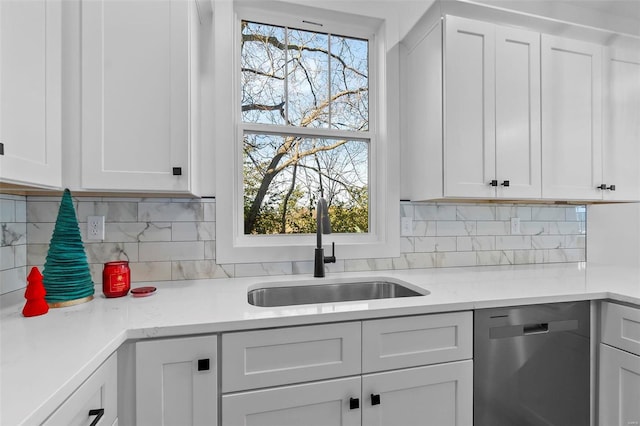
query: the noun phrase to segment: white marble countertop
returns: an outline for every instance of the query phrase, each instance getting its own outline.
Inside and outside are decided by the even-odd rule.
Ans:
[[[327,279],[346,277],[385,277],[399,279],[430,291],[429,296],[269,308],[254,307],[247,303],[247,290],[263,283],[319,281],[309,276],[286,276],[163,282],[151,284],[158,288],[157,294],[144,298],[125,297],[113,299],[103,298],[100,287],[96,287],[96,298],[91,302],[66,308],[52,309],[44,316],[25,318],[20,314],[25,301],[23,289],[0,297],[0,425],[39,424],[111,354],[128,339],[208,333],[291,325],[462,310],[491,307],[596,299],[609,299],[640,305],[640,272],[636,269],[570,263],[559,264],[457,268],[328,274]]]

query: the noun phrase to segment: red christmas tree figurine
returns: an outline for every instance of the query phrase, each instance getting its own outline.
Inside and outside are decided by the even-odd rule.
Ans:
[[[25,293],[25,297],[27,301],[22,311],[23,316],[28,317],[41,315],[47,313],[49,309],[47,302],[45,300],[46,291],[43,284],[43,276],[40,272],[37,267],[33,267],[30,272],[27,278],[28,284]]]

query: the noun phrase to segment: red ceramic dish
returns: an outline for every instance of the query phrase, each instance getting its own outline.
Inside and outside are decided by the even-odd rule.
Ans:
[[[135,288],[131,290],[131,294],[135,297],[144,297],[149,296],[155,294],[156,290],[156,287],[148,286],[144,287],[141,287]]]

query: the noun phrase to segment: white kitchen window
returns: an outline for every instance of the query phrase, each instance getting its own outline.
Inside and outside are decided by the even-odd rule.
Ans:
[[[328,202],[333,234],[324,237],[326,243],[335,242],[337,259],[398,256],[399,252],[397,178],[397,136],[391,134],[388,119],[388,79],[383,21],[292,5],[282,10],[256,8],[261,2],[241,2],[218,4],[215,26],[217,36],[224,32],[226,37],[216,37],[216,65],[219,75],[230,75],[225,84],[217,83],[216,156],[217,208],[216,263],[288,261],[311,260],[315,243],[315,203],[322,192]]]

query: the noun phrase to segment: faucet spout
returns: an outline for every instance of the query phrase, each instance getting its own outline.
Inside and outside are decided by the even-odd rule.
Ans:
[[[321,195],[317,205],[317,215],[316,219],[317,225],[316,235],[317,245],[315,250],[314,265],[314,277],[325,277],[324,263],[336,263],[335,250],[335,243],[332,243],[332,256],[324,256],[324,250],[322,244],[322,234],[331,234],[331,228],[326,200]]]

